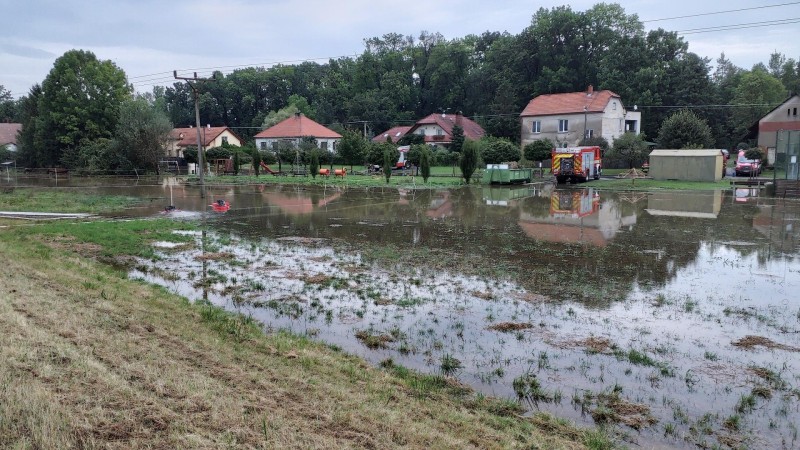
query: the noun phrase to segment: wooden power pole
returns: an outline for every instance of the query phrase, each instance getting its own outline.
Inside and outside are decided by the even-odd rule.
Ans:
[[[208,81],[214,81],[214,78],[198,78],[196,71],[193,77],[178,77],[176,69],[173,73],[175,79],[186,81],[189,86],[193,90],[195,103],[195,114],[197,134],[197,144],[199,172],[199,179],[201,190],[201,198],[205,198],[205,189],[204,178],[205,164],[204,151],[203,149],[204,143],[201,139],[201,134],[200,130],[201,126],[199,112],[199,88],[197,84]]]

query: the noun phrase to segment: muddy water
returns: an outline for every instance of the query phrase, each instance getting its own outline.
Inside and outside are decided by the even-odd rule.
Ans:
[[[194,189],[170,183],[112,189],[149,199],[145,206],[125,213],[134,216],[165,216],[202,223],[194,248],[162,248],[159,261],[146,262],[132,275],[156,282],[195,300],[203,298],[259,319],[267,329],[288,329],[334,345],[378,363],[386,359],[431,373],[446,373],[488,394],[520,399],[525,405],[588,424],[609,423],[623,440],[648,448],[800,448],[797,427],[800,422],[800,203],[759,197],[759,191],[620,193],[539,187],[421,191],[389,189],[328,189],[254,186],[210,188],[206,200]],[[208,206],[218,199],[230,201],[230,209],[221,213]],[[176,205],[177,212],[163,214],[164,205]]]

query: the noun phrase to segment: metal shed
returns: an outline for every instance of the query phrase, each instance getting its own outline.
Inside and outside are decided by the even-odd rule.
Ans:
[[[665,149],[652,150],[649,156],[649,176],[657,180],[705,181],[712,182],[721,180],[723,172],[723,156],[721,150],[717,149],[681,150]]]

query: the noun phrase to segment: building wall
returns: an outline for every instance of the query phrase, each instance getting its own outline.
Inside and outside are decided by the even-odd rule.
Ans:
[[[800,130],[800,96],[795,95],[782,105],[771,112],[759,121],[758,145],[767,148],[775,148],[777,141],[777,135],[780,130]]]
[[[290,142],[297,146],[299,146],[302,140],[301,138],[256,138],[255,141],[256,147],[260,150],[272,150],[276,143],[286,141]],[[331,152],[335,151],[338,146],[339,138],[317,138],[317,147],[326,149]]]

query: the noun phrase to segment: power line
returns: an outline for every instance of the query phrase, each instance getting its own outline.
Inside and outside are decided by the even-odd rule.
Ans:
[[[794,5],[800,4],[800,2],[791,2],[787,3],[768,5],[730,10],[703,13],[665,18],[649,20],[642,21],[642,23],[646,23],[664,21],[679,19],[699,17],[711,15],[715,15],[735,12],[739,12],[752,10]]]
[[[720,26],[714,27],[693,29],[675,32],[682,35],[706,33],[722,31],[727,31],[737,29],[743,29],[763,27],[775,25],[781,25],[792,24],[800,22],[800,17],[795,18],[775,20],[776,21],[755,22]]]

